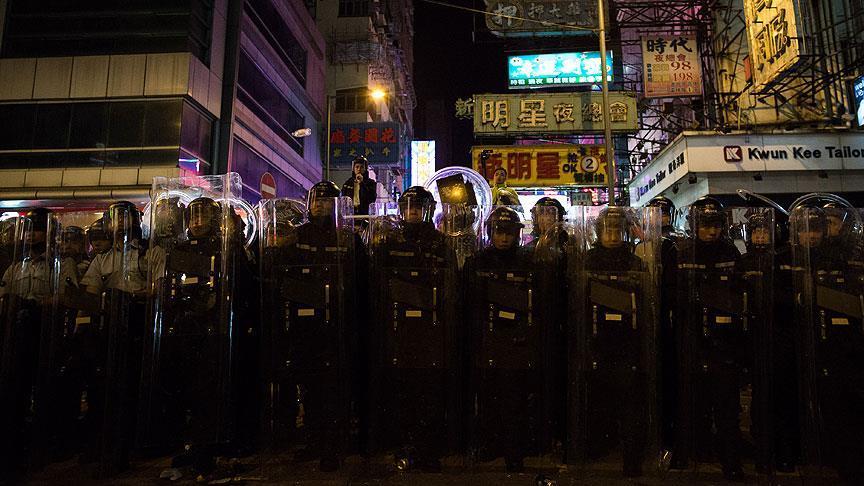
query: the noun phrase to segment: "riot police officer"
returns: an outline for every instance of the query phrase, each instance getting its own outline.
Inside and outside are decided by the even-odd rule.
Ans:
[[[742,477],[739,416],[740,410],[740,384],[748,353],[747,336],[744,326],[743,297],[738,276],[740,254],[728,235],[727,215],[721,203],[708,195],[694,202],[689,209],[690,237],[680,243],[678,250],[678,294],[676,320],[679,344],[683,347],[680,366],[684,374],[681,378],[679,399],[682,409],[680,413],[679,442],[676,452],[682,454],[680,461],[684,462],[695,438],[695,449],[699,457],[704,460],[710,457],[713,442],[712,423],[715,429],[724,476],[733,481]]]
[[[646,206],[660,208],[662,221],[661,226],[662,235],[661,252],[660,332],[660,353],[662,374],[661,378],[662,422],[662,440],[665,448],[670,449],[674,446],[676,406],[677,402],[677,386],[678,363],[673,316],[676,295],[676,275],[675,271],[677,266],[676,237],[672,223],[675,211],[674,203],[669,199],[663,196],[656,196],[649,201]]]
[[[795,288],[800,303],[796,309],[801,349],[801,389],[805,413],[802,418],[802,450],[804,463],[813,466],[830,466],[846,484],[860,484],[864,478],[864,448],[860,439],[864,431],[860,411],[864,404],[864,342],[860,303],[864,297],[860,267],[861,257],[846,250],[850,260],[840,258],[841,251],[829,245],[832,241],[829,237],[829,222],[825,211],[817,208],[796,208],[790,217],[794,266],[803,269]]]
[[[648,345],[653,342],[654,318],[650,310],[650,279],[645,262],[635,254],[635,240],[633,230],[637,223],[636,215],[624,208],[611,207],[602,211],[594,221],[593,230],[596,239],[584,255],[580,255],[579,266],[584,275],[576,280],[587,287],[576,289],[580,304],[575,313],[569,354],[576,362],[569,410],[579,417],[572,435],[579,459],[603,458],[620,443],[623,455],[623,473],[629,477],[640,476],[647,445],[649,416],[649,376],[653,376],[653,352],[648,352]]]
[[[486,231],[491,244],[466,265],[469,282],[470,329],[471,335],[471,393],[468,406],[472,405],[473,441],[480,461],[503,456],[508,471],[521,471],[525,457],[549,449],[549,443],[543,443],[550,433],[541,430],[549,421],[540,415],[545,408],[542,402],[543,380],[548,378],[541,365],[544,355],[542,330],[534,323],[533,280],[532,258],[521,246],[522,223],[517,212],[510,208],[501,206],[493,209],[486,222]]]
[[[233,444],[237,434],[237,409],[238,363],[241,359],[237,343],[247,334],[247,323],[242,316],[237,289],[250,282],[240,282],[239,261],[245,255],[239,241],[230,234],[229,206],[204,195],[191,201],[185,211],[177,198],[156,199],[151,252],[160,251],[162,264],[151,258],[151,284],[155,291],[148,303],[150,322],[146,342],[142,392],[142,416],[139,441],[146,446],[183,446],[183,452],[173,458],[173,467],[191,465],[198,473],[207,473],[214,465],[214,457]],[[254,381],[254,377],[246,373],[242,380]]]
[[[264,279],[264,285],[278,285],[277,299],[282,312],[274,313],[265,308],[264,335],[271,336],[271,342],[265,344],[265,375],[268,379],[264,429],[266,442],[293,450],[295,461],[318,459],[321,470],[336,470],[351,445],[355,445],[359,437],[358,427],[360,386],[362,381],[358,348],[357,308],[355,304],[355,281],[358,272],[356,262],[359,244],[351,227],[351,200],[340,197],[339,188],[329,180],[314,184],[307,196],[308,220],[296,229],[296,243],[277,253],[273,267]]]
[[[79,278],[85,273],[90,264],[90,260],[87,256],[85,245],[85,232],[80,226],[64,226],[61,231],[60,252],[60,257],[64,259],[70,259],[74,262]]]
[[[749,369],[748,380],[752,390],[751,411],[751,435],[755,448],[757,465],[768,474],[774,462],[775,448],[774,434],[776,429],[772,424],[777,415],[772,414],[774,358],[773,352],[775,340],[773,311],[775,260],[775,228],[774,215],[771,209],[755,207],[737,210],[745,216],[743,222],[739,223],[745,243],[745,251],[740,260],[739,269],[744,301],[742,307],[743,330],[747,335],[748,352],[744,364]],[[793,410],[795,401],[791,400],[786,406]]]
[[[49,248],[47,234],[49,227],[50,210],[37,208],[26,212],[17,222],[15,234],[17,241],[14,262],[5,270],[0,287],[0,329],[2,333],[0,356],[0,421],[0,470],[4,475],[14,473],[16,468],[26,467],[31,445],[29,439],[28,419],[32,411],[41,333],[44,326],[51,323],[47,311],[51,309],[49,300],[53,292],[51,285],[53,267],[49,259],[53,250]],[[74,271],[66,276],[78,281]]]
[[[87,409],[85,423],[90,444],[85,456],[87,460],[98,460],[97,475],[109,475],[128,467],[128,453],[132,445],[134,435],[145,315],[145,297],[147,270],[144,249],[141,239],[141,213],[131,201],[121,201],[111,205],[102,220],[112,243],[108,251],[96,255],[81,280],[81,285],[91,297],[95,309],[86,319],[79,319],[78,327],[87,343],[86,383]]]
[[[370,405],[370,440],[374,449],[396,449],[397,468],[440,469],[440,457],[451,449],[457,437],[457,331],[454,301],[457,297],[456,280],[456,262],[444,236],[431,222],[436,206],[433,195],[422,186],[412,186],[399,197],[399,220],[393,228],[384,220],[373,221],[372,270],[372,287],[375,319],[371,331],[372,357]]]
[[[557,237],[561,240],[557,244],[563,249],[568,236],[562,226],[566,212],[565,208],[557,199],[549,197],[540,198],[531,210],[532,225],[531,232],[532,239],[526,246],[526,251],[534,251],[541,238],[548,231],[554,227],[558,226],[558,233]]]
[[[838,261],[847,261],[853,256],[854,250],[854,242],[852,239],[851,230],[853,215],[851,210],[834,201],[830,201],[822,206],[825,215],[826,223],[826,230],[825,247],[829,253],[829,257]]]

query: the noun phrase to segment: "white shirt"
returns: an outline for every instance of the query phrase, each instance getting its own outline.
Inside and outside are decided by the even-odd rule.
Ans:
[[[116,289],[130,293],[135,293],[144,291],[146,287],[147,269],[146,264],[140,256],[139,245],[135,242],[124,252],[115,249],[96,256],[91,263],[87,271],[81,280],[81,284],[89,293],[100,294],[107,289]]]
[[[27,257],[23,261],[13,264],[4,273],[2,281],[4,285],[0,286],[0,296],[8,294],[18,296],[28,300],[39,300],[51,297],[52,293],[51,286],[51,272],[43,254],[36,258]],[[59,267],[60,276],[58,290],[62,294],[65,290],[67,279],[77,287],[78,281],[74,261],[69,262],[63,261]]]

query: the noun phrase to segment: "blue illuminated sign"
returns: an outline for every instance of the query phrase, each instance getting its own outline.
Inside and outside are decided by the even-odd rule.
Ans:
[[[857,112],[857,122],[859,127],[864,127],[864,76],[862,76],[853,81],[853,89]]]
[[[600,52],[578,52],[508,56],[509,89],[518,89],[561,86],[570,86],[584,84],[594,84],[602,82],[601,63]],[[607,53],[607,79],[612,82],[612,51]]]

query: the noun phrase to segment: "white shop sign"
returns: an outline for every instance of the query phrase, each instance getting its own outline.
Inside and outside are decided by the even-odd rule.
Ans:
[[[779,171],[838,170],[864,170],[864,132],[844,132],[843,133],[755,135],[715,135],[683,134],[663,150],[629,185],[631,204],[640,205],[666,190],[688,173],[771,172]]]
[[[628,185],[631,204],[636,205],[642,201],[646,202],[667,189],[689,171],[685,140],[679,136],[641,172]]]
[[[840,134],[801,134],[734,136],[698,136],[687,139],[687,151],[691,161],[690,168],[691,172],[784,171],[864,169],[864,133],[848,132]]]

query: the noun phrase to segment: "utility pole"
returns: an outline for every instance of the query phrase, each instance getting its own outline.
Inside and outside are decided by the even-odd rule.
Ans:
[[[602,114],[604,125],[604,136],[606,155],[609,198],[609,206],[615,206],[615,189],[617,174],[617,169],[615,161],[615,155],[610,116],[610,112],[607,59],[606,36],[606,25],[604,7],[604,0],[598,0],[598,18],[599,28],[598,30],[601,61],[602,91]]]

